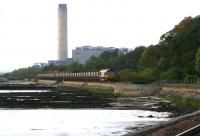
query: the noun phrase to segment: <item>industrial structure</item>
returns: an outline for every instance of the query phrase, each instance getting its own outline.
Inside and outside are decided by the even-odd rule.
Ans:
[[[67,30],[67,5],[65,4],[59,4],[58,11],[58,60],[61,61],[65,61],[68,57],[68,45]]]
[[[62,66],[67,66],[73,63],[73,59],[72,58],[68,58],[64,60],[50,60],[48,61],[48,65]]]
[[[69,65],[73,62],[72,58],[68,58],[68,38],[67,21],[67,4],[59,4],[58,7],[58,46],[57,50],[58,54],[58,59],[56,60],[50,60],[48,61],[48,65],[65,66]]]
[[[120,48],[108,47],[96,46],[98,47],[88,46],[84,46],[80,47],[75,48],[77,49],[72,50],[72,57],[74,62],[77,62],[84,65],[91,57],[92,56],[98,57],[100,54],[106,51],[110,51],[111,52],[117,49],[118,50],[123,53],[125,53],[129,50],[126,48]]]
[[[67,4],[59,4],[58,7],[58,59],[56,60],[49,60],[47,65],[66,66],[67,66],[73,63],[73,62],[77,62],[84,65],[91,57],[92,56],[98,57],[100,54],[106,51],[110,51],[111,52],[117,49],[118,50],[123,53],[129,52],[127,48],[119,48],[109,47],[95,46],[97,47],[91,46],[87,46],[77,47],[77,48],[72,50],[72,58],[68,58],[68,38],[67,19]]]

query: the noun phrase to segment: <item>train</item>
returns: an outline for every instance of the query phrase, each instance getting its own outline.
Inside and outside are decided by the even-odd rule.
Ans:
[[[114,73],[111,69],[104,69],[102,70],[101,70],[97,72],[82,72],[68,73],[64,72],[60,73],[48,74],[38,74],[37,77],[38,79],[45,80],[55,80],[68,81],[75,80],[73,81],[85,80],[106,81],[111,81],[114,77],[115,74]]]

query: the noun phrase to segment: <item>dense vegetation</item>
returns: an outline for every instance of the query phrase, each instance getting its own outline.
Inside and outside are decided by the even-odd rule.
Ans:
[[[30,67],[26,68],[22,68],[15,70],[10,73],[7,73],[3,75],[5,77],[9,79],[23,79],[34,78],[37,74],[41,73],[42,69],[34,67]]]
[[[200,17],[196,17],[194,18],[190,17],[186,17],[177,25],[171,30],[161,36],[160,41],[157,45],[151,45],[146,48],[142,46],[138,47],[126,54],[122,54],[119,52],[115,51],[111,53],[105,52],[97,58],[93,57],[89,60],[85,66],[89,70],[98,70],[102,68],[110,68],[117,72],[116,80],[125,81],[130,81],[136,83],[146,83],[151,82],[162,79],[170,80],[174,79],[183,80],[187,81],[187,80],[199,78],[198,77],[200,70]]]
[[[73,72],[86,71],[96,71],[107,68],[112,69],[116,72],[116,81],[123,81],[137,83],[149,83],[158,80],[164,79],[169,80],[173,79],[184,80],[197,79],[200,72],[200,17],[196,17],[194,18],[190,17],[186,17],[177,25],[171,30],[164,34],[160,38],[160,42],[156,45],[151,45],[147,47],[140,46],[129,52],[125,54],[117,50],[110,52],[107,51],[102,53],[99,57],[92,56],[84,66],[76,62],[67,67],[48,66],[28,76],[32,76],[39,72],[45,73],[49,73],[61,71]],[[17,70],[11,73],[12,75],[17,76],[21,71],[25,75],[29,68],[27,69],[23,69]]]
[[[165,96],[167,97],[162,97],[165,99],[170,101],[170,102],[175,104],[176,105],[177,105],[176,109],[173,110],[177,110],[175,111],[180,113],[178,114],[183,113],[190,113],[196,111],[200,109],[200,104],[199,100],[197,100],[185,98],[174,96]]]

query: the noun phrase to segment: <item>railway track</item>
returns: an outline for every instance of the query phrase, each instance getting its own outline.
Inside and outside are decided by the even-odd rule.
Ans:
[[[187,130],[176,135],[177,136],[200,136],[200,124],[198,125],[197,125]]]

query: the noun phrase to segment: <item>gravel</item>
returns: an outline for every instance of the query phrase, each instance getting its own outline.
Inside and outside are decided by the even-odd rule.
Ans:
[[[193,117],[192,118],[181,121],[180,122],[168,127],[160,129],[157,131],[149,135],[150,136],[170,136],[178,134],[197,125],[200,124],[200,115]],[[200,136],[200,134],[195,135],[198,136]]]

